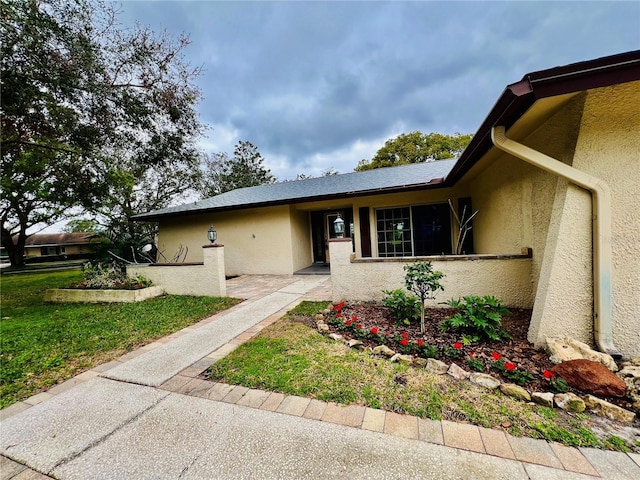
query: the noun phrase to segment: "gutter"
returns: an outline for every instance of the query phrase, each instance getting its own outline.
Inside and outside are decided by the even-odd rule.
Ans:
[[[600,350],[610,355],[617,360],[622,359],[622,354],[613,343],[611,270],[612,258],[611,237],[611,197],[609,187],[604,181],[563,163],[536,150],[507,138],[504,126],[496,126],[491,128],[491,138],[493,143],[497,148],[546,171],[565,179],[574,184],[590,192],[592,199],[593,269],[594,297],[593,316],[595,341]]]

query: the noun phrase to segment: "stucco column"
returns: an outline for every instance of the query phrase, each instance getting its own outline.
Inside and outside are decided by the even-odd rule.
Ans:
[[[224,245],[214,244],[203,246],[203,260],[206,273],[205,277],[209,285],[207,289],[211,292],[210,295],[223,297],[226,296],[226,283],[224,257]]]
[[[352,255],[352,238],[337,238],[328,240],[332,287],[332,301],[338,301],[345,300],[344,295],[348,290],[348,284],[350,280],[351,255]]]

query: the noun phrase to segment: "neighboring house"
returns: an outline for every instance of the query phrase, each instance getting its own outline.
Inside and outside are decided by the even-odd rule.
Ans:
[[[94,233],[53,233],[49,234],[35,234],[28,237],[25,246],[25,255],[27,260],[42,260],[71,259],[90,258],[95,254],[100,244]]]
[[[601,349],[617,354],[640,356],[640,50],[527,74],[522,80],[506,87],[460,159],[390,168],[241,189],[201,201],[138,215],[137,220],[159,221],[158,249],[169,258],[182,247],[189,247],[188,261],[201,261],[208,226],[215,225],[219,243],[224,244],[226,274],[291,274],[315,262],[330,262],[326,241],[335,235],[331,228],[338,212],[347,223],[346,235],[353,238],[354,266],[360,262],[372,269],[369,278],[377,278],[375,269],[392,258],[402,262],[411,257],[451,254],[458,235],[447,201],[451,199],[456,209],[479,210],[473,222],[473,236],[466,239],[465,254],[520,254],[524,249],[532,251],[527,269],[528,305],[534,310],[528,339],[540,345],[546,336],[566,334],[591,343],[594,336]]]

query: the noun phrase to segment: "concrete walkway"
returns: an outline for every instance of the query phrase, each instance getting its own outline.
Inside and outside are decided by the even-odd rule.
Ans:
[[[461,479],[640,479],[640,455],[561,446],[538,440],[512,437],[500,431],[444,421],[439,422],[358,406],[345,406],[298,397],[205,381],[198,377],[206,368],[273,322],[302,299],[324,300],[330,297],[330,278],[322,277],[265,276],[236,278],[228,282],[228,295],[248,299],[242,304],[97,368],[31,398],[0,411],[0,480],[11,479],[21,480],[53,478],[66,479],[221,479],[233,478],[278,479],[300,478]]]

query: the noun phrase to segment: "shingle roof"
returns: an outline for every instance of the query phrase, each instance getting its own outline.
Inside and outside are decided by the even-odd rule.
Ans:
[[[200,201],[139,214],[132,218],[139,220],[153,220],[168,216],[271,205],[283,204],[332,198],[343,198],[368,194],[377,194],[422,188],[428,185],[435,186],[442,183],[444,178],[455,164],[455,159],[377,169],[362,172],[358,172],[257,186],[238,189]]]
[[[26,241],[26,246],[46,246],[69,245],[74,245],[89,244],[96,235],[92,233],[74,232],[76,233],[62,233],[40,234],[35,234],[28,237]]]

